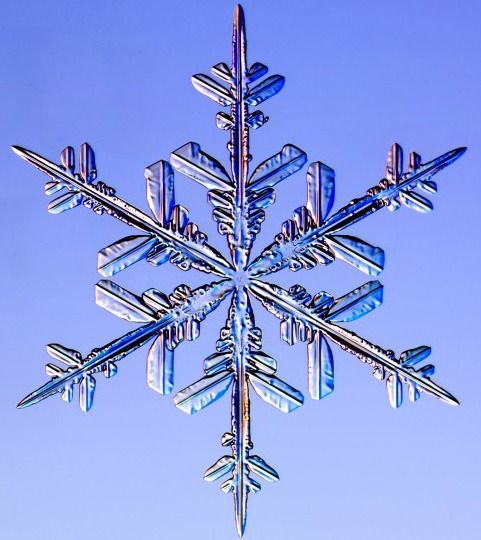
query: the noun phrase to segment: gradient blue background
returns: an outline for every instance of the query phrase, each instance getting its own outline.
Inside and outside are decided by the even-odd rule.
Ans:
[[[434,213],[424,216],[405,209],[393,214],[384,211],[349,231],[386,250],[385,305],[351,327],[382,345],[399,351],[423,344],[432,344],[437,380],[457,396],[462,406],[455,409],[427,396],[394,412],[388,405],[384,385],[372,378],[369,368],[336,350],[336,393],[321,402],[306,401],[305,406],[287,417],[253,398],[253,437],[256,451],[278,469],[282,480],[250,498],[247,540],[278,540],[479,539],[481,462],[479,336],[479,195],[481,99],[479,1],[318,1],[245,1],[250,61],[262,61],[288,78],[284,91],[262,107],[272,120],[251,138],[255,164],[291,142],[336,169],[338,206],[361,194],[383,176],[385,154],[394,140],[428,159],[457,146],[468,145],[469,153],[442,174]],[[57,217],[48,215],[42,189],[45,178],[14,155],[8,145],[19,144],[55,159],[62,147],[89,141],[96,151],[100,177],[113,184],[120,195],[145,209],[144,167],[188,141],[197,140],[205,150],[225,160],[226,134],[214,128],[215,105],[192,90],[190,76],[228,58],[233,2],[207,1],[106,2],[2,1],[0,26],[1,300],[2,349],[0,487],[0,538],[11,540],[95,540],[172,539],[226,540],[236,538],[231,498],[202,480],[203,471],[223,453],[219,439],[230,423],[228,398],[193,418],[145,387],[145,349],[122,361],[117,378],[99,381],[94,408],[88,416],[54,398],[21,412],[14,408],[19,399],[44,382],[45,344],[56,341],[85,353],[132,328],[94,305],[96,250],[128,233],[126,226],[80,209]],[[283,286],[301,282],[313,293],[322,288],[340,296],[368,279],[341,262],[309,272],[277,274],[274,279]],[[223,305],[203,326],[201,339],[177,349],[177,390],[201,376],[201,360],[212,352],[227,308]],[[279,360],[281,377],[306,390],[305,345],[289,348],[278,340],[278,322],[258,310],[258,324],[264,328],[265,350]],[[117,282],[137,292],[153,286],[167,292],[180,282],[199,286],[205,279],[202,274],[140,264],[118,276]],[[300,173],[281,186],[255,250],[268,243],[292,210],[304,202],[304,178]],[[201,186],[179,176],[176,195],[218,247],[225,243],[217,236]]]

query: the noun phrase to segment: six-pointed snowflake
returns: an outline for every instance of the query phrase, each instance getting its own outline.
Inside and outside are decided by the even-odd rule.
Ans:
[[[146,168],[147,198],[152,217],[119,198],[111,187],[96,179],[95,155],[87,143],[80,147],[77,173],[74,150],[69,146],[62,151],[59,166],[33,152],[14,146],[14,152],[49,176],[45,189],[48,195],[56,194],[48,209],[53,215],[80,205],[114,217],[140,231],[99,251],[98,269],[104,279],[143,259],[156,266],[169,262],[185,270],[194,268],[217,279],[194,290],[182,284],[169,295],[152,288],[137,296],[106,278],[96,284],[96,303],[118,316],[141,325],[134,330],[83,357],[80,353],[58,344],[49,344],[46,351],[64,366],[48,363],[45,370],[51,379],[20,402],[19,407],[27,407],[59,392],[65,401],[72,401],[74,386],[79,385],[80,407],[87,412],[92,406],[98,372],[109,378],[117,373],[117,364],[128,354],[152,340],[147,359],[147,384],[162,395],[171,393],[174,385],[174,350],[181,341],[197,339],[202,321],[226,299],[230,302],[228,316],[216,346],[216,351],[204,361],[205,376],[174,395],[175,404],[189,415],[199,411],[231,390],[231,428],[221,439],[228,452],[205,471],[206,481],[227,477],[220,489],[233,493],[238,534],[244,534],[248,494],[259,491],[260,485],[252,474],[269,481],[278,480],[278,473],[251,449],[249,394],[251,388],[266,402],[284,412],[291,412],[303,403],[303,394],[276,376],[277,362],[262,350],[262,333],[256,325],[250,298],[254,297],[280,321],[281,339],[291,345],[299,340],[307,342],[309,395],[318,400],[334,391],[333,342],[368,365],[376,379],[385,380],[391,406],[401,406],[404,386],[408,388],[409,399],[415,402],[423,391],[454,405],[458,401],[430,379],[435,366],[420,364],[430,355],[430,347],[422,346],[403,352],[398,357],[338,324],[355,320],[381,305],[383,285],[373,280],[337,299],[323,291],[311,295],[300,284],[286,290],[265,278],[287,267],[294,271],[332,263],[338,257],[372,277],[383,271],[384,251],[352,236],[341,234],[347,227],[381,209],[397,210],[402,205],[423,212],[433,209],[430,201],[418,191],[430,194],[437,190],[431,177],[462,155],[464,148],[454,150],[423,164],[419,155],[411,152],[407,172],[403,168],[402,149],[395,143],[389,151],[384,178],[361,197],[353,200],[333,214],[334,171],[319,161],[307,165],[307,201],[282,226],[281,231],[257,259],[250,261],[251,249],[265,217],[265,211],[275,200],[274,186],[299,170],[307,163],[306,153],[290,143],[250,172],[249,132],[264,125],[268,118],[256,107],[282,90],[284,78],[278,74],[264,78],[268,70],[261,62],[247,66],[245,28],[242,8],[237,6],[234,14],[231,67],[221,62],[211,69],[220,82],[200,73],[192,78],[196,89],[230,111],[217,113],[217,127],[230,132],[230,173],[195,143],[190,142],[171,153],[170,161],[160,161]],[[205,186],[219,232],[226,236],[230,254],[227,258],[213,248],[174,196],[174,169]]]

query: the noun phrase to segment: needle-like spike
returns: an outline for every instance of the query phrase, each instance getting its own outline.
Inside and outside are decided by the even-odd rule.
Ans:
[[[242,486],[240,490],[234,489],[235,515],[237,532],[239,537],[243,537],[246,528],[247,508],[248,496],[247,487]]]

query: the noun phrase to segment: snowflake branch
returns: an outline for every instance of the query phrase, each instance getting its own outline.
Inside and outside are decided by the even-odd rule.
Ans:
[[[177,302],[167,306],[165,296],[155,290],[149,290],[140,298],[108,281],[102,280],[97,286],[97,300],[100,305],[119,316],[133,322],[146,322],[148,323],[99,348],[94,348],[84,359],[78,352],[56,344],[48,345],[47,350],[50,355],[68,366],[65,370],[53,364],[47,364],[46,371],[53,378],[44,385],[27,396],[18,404],[17,408],[25,408],[61,391],[64,401],[72,401],[74,384],[80,384],[80,402],[83,410],[87,411],[91,408],[95,386],[95,380],[92,375],[101,372],[108,378],[116,374],[118,362],[156,336],[170,330],[175,345],[185,337],[194,339],[199,333],[189,335],[185,325],[195,326],[217,307],[220,303],[232,290],[231,282],[226,280],[202,286],[192,291],[186,291],[184,287],[177,288],[171,297],[177,298]]]
[[[216,274],[223,277],[230,277],[233,271],[232,267],[222,254],[205,242],[192,240],[177,230],[164,227],[146,214],[115,195],[114,190],[102,182],[93,183],[85,173],[83,178],[69,170],[61,167],[34,152],[14,145],[13,150],[23,159],[53,179],[56,185],[54,189],[68,188],[68,193],[58,198],[50,209],[54,213],[71,208],[81,203],[92,208],[98,213],[106,212],[121,221],[142,231],[153,235],[164,247],[185,255],[191,260],[193,266],[202,271]],[[154,249],[154,245],[149,248]]]
[[[428,356],[430,348],[422,347],[406,351],[397,359],[392,351],[386,350],[372,343],[355,333],[333,323],[332,321],[346,322],[356,318],[380,304],[379,299],[373,304],[372,291],[376,292],[378,282],[371,282],[368,288],[370,292],[366,299],[362,299],[363,303],[356,305],[359,295],[359,289],[333,302],[331,296],[321,292],[313,298],[297,285],[289,292],[281,287],[253,279],[249,286],[249,290],[264,306],[269,311],[288,325],[293,325],[300,338],[312,340],[312,331],[316,330],[342,348],[373,367],[373,374],[378,378],[383,379],[387,376],[387,385],[391,405],[398,407],[402,401],[402,383],[408,383],[410,387],[410,398],[415,401],[419,396],[419,392],[423,391],[452,405],[459,404],[455,397],[428,378],[434,371],[434,366],[429,365],[416,370],[412,367]],[[349,316],[340,314],[350,309]],[[351,314],[354,305],[354,315]]]
[[[248,495],[261,489],[260,484],[250,476],[253,472],[265,480],[274,481],[278,479],[278,473],[259,456],[250,454],[253,447],[250,432],[250,411],[249,384],[264,401],[284,412],[291,412],[304,403],[300,392],[275,376],[277,368],[275,360],[261,350],[262,342],[262,331],[255,326],[254,315],[246,288],[238,288],[232,298],[226,325],[222,330],[216,346],[217,352],[206,358],[204,364],[205,376],[181,391],[174,397],[175,405],[188,414],[194,414],[216,401],[225,394],[232,384],[231,407],[231,430],[222,436],[222,445],[231,449],[232,455],[225,455],[218,459],[205,473],[205,480],[212,481],[231,475],[220,487],[225,493],[233,492],[237,527],[240,537],[244,533],[246,521]]]
[[[242,8],[237,5],[234,16],[232,40],[232,69],[222,62],[213,66],[212,71],[227,87],[207,75],[197,74],[192,77],[194,87],[221,106],[230,106],[230,114],[223,112],[217,113],[217,126],[221,129],[230,131],[230,141],[228,145],[231,165],[231,179],[218,161],[201,151],[197,143],[188,143],[172,153],[171,162],[176,169],[204,185],[209,191],[209,202],[214,206],[213,217],[218,224],[218,231],[227,237],[233,263],[237,270],[245,271],[248,265],[251,248],[265,216],[265,209],[275,201],[273,186],[301,168],[307,160],[305,153],[293,145],[285,145],[280,152],[261,163],[249,177],[249,130],[262,127],[268,119],[259,109],[250,113],[250,106],[255,107],[278,93],[284,86],[284,77],[275,74],[252,87],[252,83],[264,76],[269,71],[266,65],[256,62],[248,69],[246,54],[245,22]]]
[[[236,521],[238,534],[243,536],[246,522],[248,493],[257,487],[256,482],[251,480],[248,467],[249,455],[252,444],[250,436],[250,413],[249,390],[247,379],[247,357],[251,350],[252,331],[254,323],[252,311],[245,291],[237,290],[232,300],[230,319],[230,324],[232,335],[230,343],[233,348],[232,355],[235,378],[232,392],[231,409],[232,435],[231,446],[233,457],[233,475],[223,486],[226,491],[233,491]],[[229,433],[224,439],[229,439]]]
[[[232,40],[232,89],[235,99],[231,106],[232,128],[229,149],[230,154],[232,175],[235,187],[233,211],[233,231],[231,237],[231,250],[234,264],[237,269],[242,270],[246,268],[253,239],[249,231],[250,221],[246,204],[246,190],[249,156],[249,128],[247,124],[247,120],[249,113],[249,106],[247,100],[248,89],[247,80],[247,69],[245,25],[243,12],[241,8],[235,10]]]
[[[459,148],[448,152],[425,164],[420,164],[420,158],[416,153],[411,154],[410,168],[407,173],[402,174],[402,151],[398,145],[393,145],[389,155],[385,178],[368,190],[364,197],[355,199],[327,219],[319,209],[313,211],[313,200],[308,200],[307,206],[297,209],[292,220],[287,221],[276,238],[249,267],[249,272],[252,277],[265,276],[276,272],[288,266],[293,270],[314,267],[317,263],[329,264],[337,255],[370,275],[375,275],[382,270],[383,260],[382,251],[354,238],[333,235],[385,207],[396,210],[402,204],[423,212],[433,209],[430,201],[413,190],[418,187],[432,193],[436,190],[436,185],[430,179],[437,173],[455,161],[465,152],[466,148]],[[327,213],[332,205],[333,187],[328,187],[331,200]],[[319,201],[319,205],[326,201]]]

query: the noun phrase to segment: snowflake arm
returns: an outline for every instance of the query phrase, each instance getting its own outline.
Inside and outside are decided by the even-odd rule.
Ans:
[[[221,486],[222,491],[233,494],[236,524],[239,535],[243,535],[246,523],[248,494],[259,492],[262,486],[250,475],[253,473],[270,482],[278,480],[278,473],[258,455],[252,455],[251,425],[249,391],[250,385],[262,400],[283,412],[290,412],[303,404],[303,394],[275,376],[277,365],[274,359],[262,351],[262,334],[260,329],[256,327],[254,315],[246,288],[238,289],[232,296],[226,327],[222,329],[217,345],[217,352],[206,358],[204,364],[205,377],[179,392],[174,399],[176,405],[186,413],[194,414],[212,403],[225,394],[231,384],[231,430],[222,436],[222,445],[231,449],[231,456],[224,455],[208,468],[204,476],[205,480],[212,481],[228,476]]]
[[[284,76],[274,74],[252,87],[251,83],[257,81],[268,72],[268,67],[258,61],[248,68],[246,54],[247,50],[243,10],[238,5],[234,15],[232,41],[232,69],[222,62],[212,67],[213,74],[229,86],[221,84],[207,75],[199,74],[193,76],[192,81],[197,90],[222,106],[230,106],[230,114],[219,112],[217,116],[217,127],[231,132],[228,145],[231,167],[231,178],[218,161],[201,151],[197,143],[188,143],[172,153],[171,158],[172,165],[180,172],[192,178],[209,189],[208,200],[214,206],[213,217],[217,223],[220,234],[226,235],[233,263],[237,270],[246,270],[252,245],[265,217],[265,209],[275,201],[274,186],[299,170],[308,161],[305,152],[290,144],[284,146],[281,151],[263,162],[249,175],[249,164],[251,157],[249,150],[249,130],[261,128],[268,119],[260,110],[250,111],[250,106],[256,106],[277,94],[284,86]]]
[[[398,144],[394,144],[389,151],[384,179],[368,190],[365,196],[353,200],[328,218],[334,199],[334,171],[320,162],[314,162],[309,167],[307,177],[307,204],[294,212],[293,219],[286,221],[273,243],[265,248],[262,253],[249,267],[249,272],[252,277],[266,276],[287,267],[294,271],[303,268],[313,268],[317,263],[328,264],[338,257],[355,266],[368,275],[376,275],[383,270],[384,256],[381,250],[353,237],[338,235],[340,231],[386,207],[394,211],[403,204],[417,211],[426,212],[432,210],[432,203],[424,196],[415,191],[418,188],[428,193],[436,193],[437,185],[430,179],[436,174],[459,158],[467,148],[459,148],[448,152],[425,164],[421,164],[421,157],[413,151],[410,155],[408,172],[403,173],[402,149]]]
[[[334,322],[349,322],[358,318],[376,308],[382,302],[382,286],[376,281],[370,282],[346,295],[336,300],[323,291],[313,297],[307,293],[304,288],[298,285],[287,291],[281,287],[253,279],[248,288],[270,313],[281,319],[281,338],[289,344],[295,343],[298,339],[309,342],[309,366],[310,378],[309,382],[311,397],[324,397],[333,390],[333,375],[332,352],[323,349],[322,339],[326,337],[339,346],[373,368],[373,375],[380,380],[386,380],[390,404],[397,409],[402,403],[402,383],[408,383],[410,400],[415,401],[420,397],[420,392],[425,392],[452,405],[459,405],[455,397],[431,380],[430,376],[434,373],[434,366],[427,365],[418,369],[413,368],[430,354],[430,348],[424,346],[405,351],[397,359],[392,351],[383,349],[351,331],[340,326]],[[332,379],[327,385],[330,392],[317,392],[315,381],[326,387],[325,381],[320,381],[322,377]],[[328,362],[323,364],[321,356],[328,357]],[[324,369],[324,375],[318,372],[319,368]]]
[[[52,377],[47,383],[27,396],[18,404],[18,408],[24,408],[60,392],[64,400],[70,402],[73,397],[73,387],[79,383],[81,409],[86,412],[91,409],[96,384],[93,375],[102,371],[107,378],[116,374],[118,362],[156,336],[148,355],[147,374],[149,386],[161,393],[169,393],[173,385],[173,349],[185,338],[192,340],[198,337],[200,323],[232,290],[232,284],[226,280],[202,286],[192,291],[187,286],[180,286],[168,297],[152,288],[139,297],[108,280],[103,280],[96,285],[97,303],[118,316],[133,322],[148,323],[99,348],[95,348],[84,358],[76,351],[57,344],[47,345],[47,352],[56,360],[66,365],[66,370],[50,363],[46,365],[46,373]]]
[[[82,204],[99,214],[106,213],[149,235],[144,237],[129,237],[118,242],[100,252],[100,258],[108,267],[106,259],[117,257],[118,261],[110,266],[117,267],[113,270],[107,270],[104,275],[109,276],[144,257],[156,264],[160,264],[169,259],[183,269],[187,269],[191,266],[208,273],[214,273],[223,277],[232,276],[232,267],[220,253],[206,243],[206,235],[197,230],[197,225],[189,223],[187,211],[181,206],[172,206],[169,218],[162,222],[149,216],[115,195],[114,189],[99,181],[94,183],[96,176],[95,158],[93,152],[88,144],[83,144],[80,153],[80,174],[73,174],[75,166],[73,148],[67,147],[62,153],[62,167],[33,152],[14,145],[13,150],[22,158],[49,176],[52,180],[46,184],[45,193],[50,194],[67,189],[67,193],[61,195],[50,203],[49,211],[55,214],[68,210]],[[147,173],[148,198],[151,209],[155,204],[154,184],[155,176],[149,167]],[[100,270],[103,264],[99,261]],[[166,227],[168,221],[171,227]],[[125,240],[132,240],[126,244]]]

